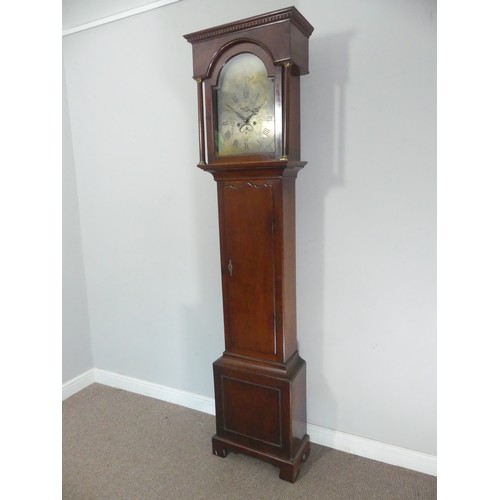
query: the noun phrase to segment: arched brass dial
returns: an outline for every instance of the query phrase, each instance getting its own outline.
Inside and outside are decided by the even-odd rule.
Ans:
[[[266,69],[262,61],[254,54],[242,53],[229,60],[222,70],[219,79],[219,86],[215,89],[217,121],[215,133],[215,143],[217,155],[222,156],[273,153],[275,149],[275,117],[274,94],[274,80],[268,76]]]

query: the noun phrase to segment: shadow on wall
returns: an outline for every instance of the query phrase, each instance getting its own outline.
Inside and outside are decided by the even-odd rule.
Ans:
[[[324,374],[329,371],[328,354],[325,348],[327,335],[331,336],[337,333],[325,331],[324,318],[326,309],[335,311],[336,304],[325,303],[325,279],[327,260],[325,253],[326,200],[331,190],[344,188],[346,182],[345,161],[345,118],[346,92],[349,76],[349,48],[354,32],[350,31],[320,38],[310,38],[310,75],[301,80],[302,140],[303,159],[309,161],[297,184],[297,271],[298,293],[298,329],[299,339],[307,339],[307,348],[300,347],[301,354],[308,363],[308,408],[315,411],[309,411],[308,420],[312,424],[319,410],[331,429],[337,428],[338,409],[335,403],[335,395]]]

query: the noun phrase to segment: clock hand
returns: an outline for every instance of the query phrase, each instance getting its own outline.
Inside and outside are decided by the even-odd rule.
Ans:
[[[247,107],[243,108],[245,110],[251,112],[251,113],[246,120],[246,123],[255,115],[259,113],[266,103],[264,103],[255,108],[251,108]]]
[[[226,103],[226,106],[238,116],[244,123],[240,127],[240,132],[244,133],[249,132],[253,130],[253,128],[249,123],[250,118],[254,115],[250,115],[249,117],[245,117],[234,108],[228,103]]]
[[[251,117],[251,116],[247,118],[241,114],[228,103],[227,102],[227,107],[232,111],[241,119],[246,123],[248,123],[248,121]]]
[[[261,104],[261,105],[256,108],[255,107],[252,111],[255,113],[253,114],[257,114],[262,108],[264,104]]]

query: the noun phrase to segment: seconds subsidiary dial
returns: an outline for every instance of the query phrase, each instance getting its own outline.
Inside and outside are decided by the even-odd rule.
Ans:
[[[275,117],[274,94],[274,80],[269,77],[262,61],[255,55],[248,53],[242,53],[232,58],[222,70],[216,90],[217,124],[215,138],[215,145],[218,156],[222,156],[275,153]]]

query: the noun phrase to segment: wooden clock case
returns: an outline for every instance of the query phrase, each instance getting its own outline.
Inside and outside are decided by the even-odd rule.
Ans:
[[[245,453],[279,467],[281,479],[294,482],[297,477],[300,465],[310,454],[309,437],[306,432],[306,367],[298,352],[296,329],[295,254],[295,181],[298,171],[307,163],[300,160],[300,76],[308,73],[308,39],[314,29],[295,7],[291,7],[190,34],[184,37],[192,44],[194,77],[197,83],[200,157],[199,167],[213,174],[218,190],[219,224],[225,337],[225,352],[213,365],[216,409],[216,434],[213,438],[213,453],[224,458],[229,451]],[[275,86],[275,149],[273,153],[230,156],[217,156],[214,135],[216,115],[215,89],[222,68],[234,55],[250,51],[262,60]]]

